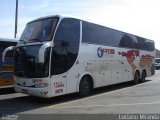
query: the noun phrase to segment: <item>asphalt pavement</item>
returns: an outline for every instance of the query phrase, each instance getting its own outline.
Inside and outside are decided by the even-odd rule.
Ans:
[[[0,114],[5,115],[14,115],[18,114],[19,115],[36,114],[40,115],[41,114],[53,114],[73,114],[71,115],[78,114],[97,114],[101,115],[110,114],[110,115],[115,114],[156,114],[160,113],[160,70],[157,70],[155,75],[147,78],[145,82],[137,85],[133,85],[132,82],[123,83],[115,85],[108,86],[96,89],[93,92],[90,96],[83,98],[79,97],[77,93],[61,96],[48,99],[40,98],[23,94],[14,92],[13,88],[8,88],[0,89]]]

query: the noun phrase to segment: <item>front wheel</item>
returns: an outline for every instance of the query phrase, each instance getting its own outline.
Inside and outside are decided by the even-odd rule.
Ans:
[[[93,86],[92,88],[92,83],[90,79],[86,76],[87,77],[83,77],[80,83],[79,88],[79,92],[80,96],[84,97],[85,96],[89,95],[91,93]]]

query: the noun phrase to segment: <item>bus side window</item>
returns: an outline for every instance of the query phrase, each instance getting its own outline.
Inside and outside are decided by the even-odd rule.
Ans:
[[[124,35],[120,41],[119,45],[120,47],[129,48],[133,48],[134,46],[134,41],[129,35],[125,34]]]
[[[153,51],[155,49],[154,44],[155,43],[148,41],[146,38],[145,42],[146,50],[149,51]]]
[[[115,46],[115,41],[113,40],[114,32],[112,29],[107,28],[103,26],[99,26],[95,24],[86,22],[83,22],[82,31],[82,42],[87,43],[93,44],[104,45],[111,46]]]
[[[145,43],[145,39],[137,36],[137,43],[135,47],[137,49],[145,50],[146,49],[145,46],[146,48]]]

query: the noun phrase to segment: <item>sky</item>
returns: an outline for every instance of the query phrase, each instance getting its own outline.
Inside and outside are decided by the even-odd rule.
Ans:
[[[150,39],[155,41],[156,48],[160,50],[160,0],[19,0],[18,26],[17,38],[19,38],[27,22],[37,18],[52,15],[57,15],[57,14],[61,15],[74,17],[78,18],[106,26],[112,28],[129,33],[133,34]],[[15,8],[16,0],[0,0],[0,38],[14,38],[15,13]]]

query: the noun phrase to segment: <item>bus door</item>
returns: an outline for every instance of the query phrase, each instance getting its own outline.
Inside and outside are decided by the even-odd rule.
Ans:
[[[61,95],[66,93],[67,79],[68,72],[67,71],[67,54],[65,49],[64,49],[60,46],[54,46],[52,50],[52,54],[51,67],[51,84],[53,87],[53,89],[51,88],[53,91],[53,95],[56,96]]]
[[[53,86],[56,86],[53,93],[56,95],[58,95],[65,94],[66,92],[67,85],[70,87],[72,87],[71,83],[70,85],[71,80],[67,82],[66,83],[68,76],[68,72],[72,67],[77,59],[79,47],[80,33],[80,21],[75,19],[64,18],[60,23],[56,32],[56,34],[54,38],[54,46],[52,50],[52,61],[51,74],[54,75],[51,79],[52,81]]]
[[[53,91],[53,95],[56,96],[66,94],[66,89],[67,83],[66,85],[67,77],[67,72],[60,75],[57,75],[51,76],[51,85],[54,87],[50,89],[54,90]]]

